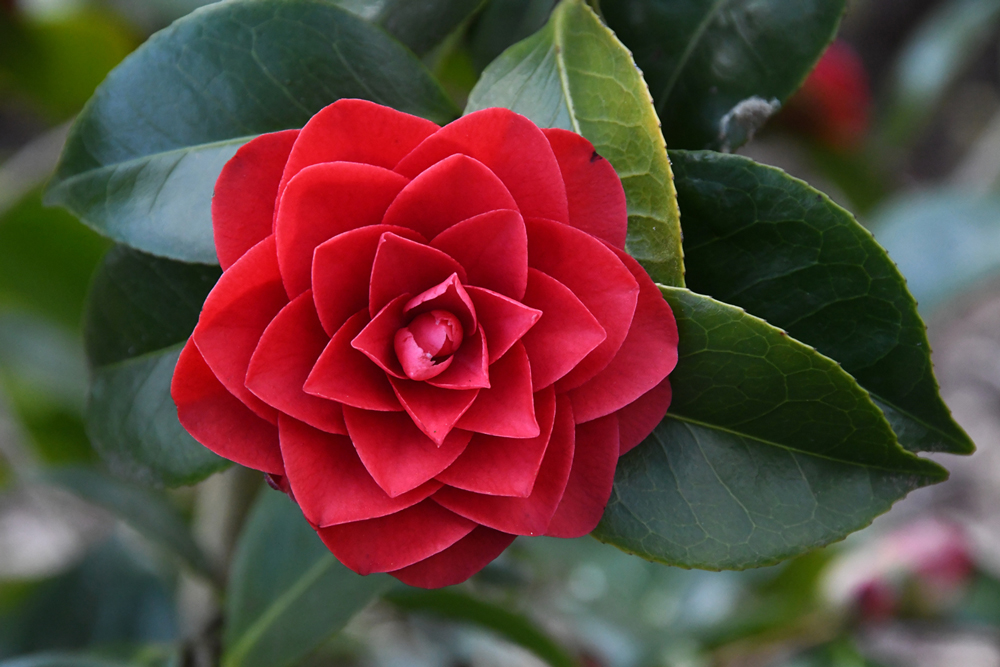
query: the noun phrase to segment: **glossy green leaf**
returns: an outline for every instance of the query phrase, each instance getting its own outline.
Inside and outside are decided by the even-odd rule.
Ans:
[[[900,448],[882,414],[855,380],[831,360],[739,308],[682,289],[662,288],[677,318],[680,337],[679,362],[670,379],[675,394],[667,418],[645,442],[619,460],[613,494],[594,536],[645,558],[679,566],[709,569],[741,569],[771,564],[840,539],[865,526],[910,491],[946,479],[947,471]]]
[[[836,33],[846,0],[707,0],[699,2],[668,0],[616,0],[602,3],[602,10],[610,27],[631,50],[652,91],[668,145],[674,148],[736,148],[748,138],[747,134],[765,121],[773,102],[783,103],[799,86]]]
[[[426,53],[439,43],[483,4],[483,0],[425,0],[421,2],[410,0],[336,0],[340,6],[374,24],[381,26],[391,35],[419,55]]]
[[[671,153],[684,220],[687,279],[692,290],[744,308],[842,364],[884,411],[900,442],[909,450],[971,453],[975,446],[953,419],[938,393],[925,328],[904,280],[887,254],[847,211],[813,188],[779,170],[741,157],[705,152],[676,151]]]
[[[191,484],[225,467],[228,463],[197,443],[181,426],[169,391],[173,370],[182,347],[197,322],[203,301],[221,273],[218,267],[182,263],[150,255],[120,245],[109,252],[95,276],[88,302],[85,330],[87,352],[93,371],[87,415],[88,433],[96,449],[115,474],[144,483],[172,485]]]
[[[202,550],[195,542],[189,529],[178,512],[163,495],[153,493],[143,487],[118,480],[95,470],[81,467],[70,467],[45,470],[40,474],[40,481],[61,486],[83,499],[104,508],[123,520],[152,543],[161,547],[184,563],[187,567],[209,579],[213,579],[215,574]]]
[[[506,107],[524,115],[542,127],[557,127],[578,132],[593,143],[597,151],[613,165],[622,180],[628,204],[629,226],[626,248],[640,262],[657,282],[677,286],[683,285],[683,260],[678,209],[668,157],[647,87],[626,49],[582,0],[562,0],[543,30],[511,47],[488,67],[471,94],[465,113],[492,106]]]
[[[216,259],[210,219],[210,201],[217,174],[239,146],[257,134],[302,126],[320,109],[340,98],[363,98],[444,123],[458,114],[442,90],[411,52],[377,28],[325,0],[234,0],[202,8],[155,35],[108,76],[75,123],[45,201],[64,206],[101,233],[144,251],[185,261],[214,263]]]
[[[227,623],[223,640],[222,667],[284,667],[296,664],[343,626],[375,597],[387,589],[393,580],[386,575],[360,576],[341,565],[327,549],[294,504],[283,494],[265,489],[252,510],[238,544],[232,567],[226,604]]]
[[[506,639],[525,648],[553,667],[573,667],[579,663],[525,616],[508,611],[498,606],[450,589],[426,591],[412,588],[398,588],[389,592],[384,598],[406,611],[428,614],[464,623],[470,623],[495,632]]]
[[[558,0],[488,0],[483,10],[469,30],[466,41],[474,66],[480,71],[484,69],[505,50],[517,42],[526,38],[543,28]]]

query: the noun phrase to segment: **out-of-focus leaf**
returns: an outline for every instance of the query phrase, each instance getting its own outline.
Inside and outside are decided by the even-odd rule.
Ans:
[[[940,3],[931,11],[917,30],[913,32],[899,54],[890,85],[890,105],[885,128],[889,139],[897,143],[904,143],[914,137],[939,106],[952,83],[990,42],[990,38],[1000,21],[1000,4],[993,0],[952,0]]]
[[[840,539],[865,526],[911,490],[947,479],[947,472],[933,462],[919,458],[900,447],[883,415],[856,381],[831,360],[739,308],[682,289],[661,287],[676,316],[680,335],[679,362],[671,377],[674,394],[668,415],[647,440],[619,460],[613,493],[595,536],[629,552],[668,564],[705,569],[740,569],[768,565]]]
[[[84,654],[56,653],[45,653],[41,654],[20,657],[0,662],[0,667],[137,667],[132,664],[95,657]]]
[[[817,190],[777,169],[761,165],[743,157],[707,152],[671,152],[684,219],[687,278],[692,290],[744,308],[843,365],[882,408],[902,445],[912,451],[937,451],[968,454],[975,445],[953,419],[938,393],[926,331],[904,280],[887,254],[851,215]]]
[[[553,667],[573,667],[579,663],[526,617],[454,590],[440,590],[426,591],[410,588],[396,588],[385,595],[385,599],[406,611],[429,614],[455,621],[474,624],[495,632],[506,639],[527,649]]]
[[[507,48],[540,30],[546,23],[558,0],[488,0],[484,9],[471,28],[467,38],[468,46],[474,66],[480,71],[484,69]]]
[[[106,509],[122,519],[151,542],[161,547],[184,562],[188,567],[209,579],[215,575],[205,555],[195,542],[186,524],[175,508],[162,495],[154,494],[144,488],[112,478],[93,469],[76,467],[46,470],[40,476],[41,481],[64,487],[83,499]]]
[[[286,667],[295,664],[341,628],[375,597],[387,589],[393,580],[386,575],[360,576],[340,564],[323,544],[293,503],[283,494],[264,490],[252,510],[238,544],[231,572],[226,605],[227,624],[224,636],[223,667]]]
[[[214,185],[222,166],[252,135],[303,126],[317,111],[340,98],[363,98],[445,123],[459,114],[442,89],[413,54],[381,30],[325,0],[231,0],[198,10],[151,38],[106,79],[75,123],[45,201],[66,207],[99,232],[140,250],[184,261],[216,263],[209,207]]]
[[[631,50],[650,87],[669,147],[674,148],[737,148],[772,112],[798,88],[834,36],[846,4],[844,0],[720,0],[682,3],[674,0],[616,0],[602,3],[602,10],[610,27]]]
[[[218,267],[178,262],[153,256],[119,245],[107,254],[92,283],[85,328],[87,354],[93,370],[86,424],[94,446],[116,474],[144,483],[172,485],[190,484],[224,468],[229,464],[193,439],[179,423],[176,408],[170,396],[170,384],[180,349],[196,325],[202,304],[221,273]]]
[[[440,42],[483,4],[483,0],[424,0],[418,3],[411,0],[337,0],[338,5],[374,24],[381,26],[391,35],[419,55],[425,54]]]
[[[902,196],[877,209],[866,221],[880,243],[886,248],[907,280],[909,289],[919,304],[921,312],[927,315],[979,281],[1000,274],[1000,195],[978,197],[959,191],[942,190]]]
[[[683,255],[681,246],[680,219],[670,166],[646,85],[626,49],[582,0],[562,0],[543,30],[510,48],[488,67],[469,97],[466,113],[487,107],[504,106],[524,115],[542,127],[557,127],[577,132],[592,142],[597,152],[611,163],[621,178],[628,204],[629,221],[626,250],[640,261],[656,282],[676,286],[683,286]]]
[[[881,667],[878,663],[869,660],[860,653],[849,640],[839,640],[832,643],[809,649],[803,652],[786,662],[780,663],[779,667]]]

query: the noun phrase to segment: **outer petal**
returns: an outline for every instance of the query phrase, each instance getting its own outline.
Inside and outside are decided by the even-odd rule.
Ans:
[[[561,172],[549,142],[539,128],[526,118],[505,109],[491,108],[469,114],[449,124],[431,136],[399,162],[395,170],[407,177],[414,178],[434,164],[453,154],[465,154],[480,161],[496,174],[505,185],[515,200],[522,215],[526,217],[540,217],[568,223],[568,206]]]
[[[572,291],[598,320],[607,333],[606,340],[560,382],[557,391],[566,391],[581,385],[606,366],[614,356],[626,336],[634,312],[639,290],[638,284],[629,270],[615,254],[614,250],[595,238],[572,227],[544,220],[526,220],[529,239],[529,265],[558,280]]]
[[[316,316],[311,293],[307,291],[288,304],[272,321],[262,336],[249,365],[245,385],[256,395],[280,411],[325,431],[343,435],[347,434],[340,403],[306,394],[303,386],[317,360],[329,341]]]
[[[341,563],[362,575],[399,569],[425,559],[444,550],[473,531],[475,524],[444,509],[428,499],[416,505],[383,517],[318,529],[319,536]]]
[[[362,464],[349,438],[322,432],[283,414],[279,419],[279,429],[281,452],[290,485],[296,501],[311,524],[321,527],[370,519],[394,513],[418,503],[440,488],[441,483],[432,481],[392,499],[376,484]]]
[[[525,498],[517,498],[481,495],[446,486],[431,497],[434,501],[475,522],[507,533],[531,535],[540,535],[545,533],[565,490],[574,457],[574,431],[572,411],[569,401],[558,395],[555,422],[552,435],[531,494]]]
[[[542,312],[499,294],[483,288],[468,287],[467,290],[474,304],[478,318],[482,326],[489,350],[489,364],[493,363],[502,356],[533,327],[542,316]]]
[[[277,412],[251,393],[244,385],[250,360],[263,333],[271,321],[288,302],[278,275],[273,236],[257,244],[224,273],[206,300],[192,337],[205,361],[229,392],[241,400],[257,414],[276,424]]]
[[[479,393],[480,389],[464,390],[441,389],[422,382],[390,378],[390,382],[400,402],[417,427],[438,446],[441,446],[456,424],[458,420],[469,408]]]
[[[622,251],[616,251],[624,264],[628,267],[640,285],[639,299],[628,335],[612,361],[590,381],[569,393],[577,420],[581,423],[609,414],[631,403],[658,385],[676,367],[678,338],[676,322],[671,310],[659,290],[638,263]]]
[[[616,413],[619,422],[620,456],[628,452],[648,437],[660,422],[664,419],[671,401],[672,393],[669,378],[662,381],[659,385]]]
[[[382,233],[388,231],[414,241],[424,240],[412,230],[384,225],[374,225],[342,233],[319,245],[313,253],[312,288],[318,315],[325,331],[332,336],[351,315],[367,307],[372,267]]]
[[[551,145],[560,167],[567,192],[569,211],[569,224],[624,251],[627,229],[627,210],[625,194],[620,179],[611,164],[596,152],[593,145],[585,138],[573,132],[556,128],[542,130]]]
[[[351,342],[365,325],[367,320],[367,312],[361,311],[348,320],[333,337],[317,361],[303,387],[306,393],[333,401],[368,410],[395,411],[402,410],[382,370],[363,354],[351,346]]]
[[[556,401],[554,389],[550,387],[535,395],[537,420],[541,427],[538,437],[526,439],[514,439],[475,434],[463,454],[450,466],[435,478],[449,486],[480,494],[526,498],[531,494],[551,436],[556,412]]]
[[[454,429],[439,448],[414,425],[409,415],[401,413],[377,413],[345,406],[345,419],[351,439],[365,467],[376,482],[391,497],[397,497],[420,486],[433,478],[457,459],[465,449],[471,437],[471,433]]]
[[[300,135],[301,141],[296,142],[288,158],[281,181],[280,193],[284,192],[285,186],[299,171],[313,164],[342,161],[368,164],[393,170],[399,160],[425,139],[439,129],[437,125],[421,118],[400,112],[385,106],[359,99],[342,99],[333,103],[314,115],[302,129]]]
[[[407,183],[406,179],[388,170],[379,167],[349,162],[334,162],[314,165],[301,171],[288,184],[278,209],[275,225],[279,266],[288,295],[293,298],[310,287],[314,251],[318,245],[346,231],[380,223],[388,207]]]
[[[548,528],[547,535],[568,538],[582,537],[594,530],[600,521],[612,491],[619,450],[619,426],[616,414],[577,426],[573,465],[565,492]]]
[[[468,284],[488,289],[518,301],[523,298],[527,281],[527,236],[523,220],[517,211],[497,210],[481,214],[458,223],[448,228],[433,239],[431,246],[441,250],[457,260],[466,269]]]
[[[405,568],[390,572],[391,575],[407,585],[423,588],[438,588],[462,583],[495,559],[513,542],[517,536],[500,532],[478,525],[473,531],[450,547],[441,552]]]
[[[171,394],[177,407],[180,423],[197,441],[221,456],[245,466],[277,475],[284,475],[284,469],[278,443],[278,432],[274,426],[256,415],[222,385],[205,362],[194,343],[190,339],[181,353],[172,379]]]
[[[414,229],[425,237],[431,239],[458,222],[477,215],[500,209],[516,210],[517,204],[499,178],[479,161],[459,153],[446,158],[419,174],[403,189],[385,214],[384,223]]]
[[[437,285],[457,273],[462,283],[466,282],[466,272],[456,261],[441,251],[386,231],[381,237],[372,268],[369,296],[369,313],[373,317],[388,303],[402,294],[417,295]]]
[[[240,148],[223,168],[216,183],[212,203],[213,232],[218,257],[223,270],[227,269],[252,247],[271,234],[279,182],[293,144],[300,130],[288,130],[258,136]]]
[[[490,367],[490,387],[482,390],[457,422],[459,428],[475,432],[508,438],[533,438],[539,436],[540,428],[535,416],[534,399],[531,381],[531,367],[523,345],[516,342],[507,354]]]

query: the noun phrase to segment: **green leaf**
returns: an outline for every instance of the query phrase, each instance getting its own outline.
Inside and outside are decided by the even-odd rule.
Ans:
[[[613,494],[595,536],[631,553],[668,564],[706,569],[740,569],[767,565],[836,541],[863,527],[908,492],[946,479],[947,471],[900,448],[881,413],[855,381],[833,361],[741,309],[683,289],[663,287],[663,291],[676,316],[680,335],[679,364],[670,377],[675,396],[667,418],[645,442],[619,460]]]
[[[697,2],[677,2],[673,0],[617,0],[601,5],[608,24],[633,53],[653,93],[667,143],[673,148],[738,148],[774,109],[772,102],[782,103],[797,89],[834,36],[845,7],[845,0],[716,0]]]
[[[375,597],[387,589],[392,581],[387,575],[360,576],[341,565],[327,549],[293,503],[285,495],[265,489],[252,510],[237,547],[231,574],[226,605],[227,624],[224,635],[223,667],[285,667],[295,664],[341,628]]]
[[[777,169],[758,164],[746,158],[715,153],[674,151],[670,155],[675,168],[678,194],[683,209],[687,279],[692,290],[744,308],[842,364],[882,408],[903,446],[913,451],[973,452],[974,444],[953,419],[938,393],[926,330],[904,280],[887,254],[851,215],[817,190]]]
[[[341,98],[363,98],[444,123],[458,115],[442,89],[413,54],[379,29],[325,0],[235,0],[201,8],[154,36],[108,76],[75,123],[45,201],[64,206],[102,234],[142,250],[179,260],[207,263],[216,262],[210,216],[210,199],[219,170],[243,143],[261,133],[300,127],[322,108]]]
[[[94,446],[116,474],[142,483],[172,486],[195,483],[229,464],[195,441],[179,424],[176,408],[170,396],[170,383],[180,350],[196,325],[202,304],[220,274],[218,267],[182,263],[150,255],[119,245],[107,254],[92,283],[85,326],[86,346],[93,373],[87,415],[88,433]]]
[[[510,48],[488,67],[471,94],[465,113],[488,107],[506,107],[524,115],[542,127],[557,127],[577,132],[592,142],[598,153],[610,161],[621,178],[628,203],[629,226],[626,250],[640,261],[656,282],[677,286],[683,285],[683,261],[679,216],[670,165],[647,87],[626,49],[582,0],[565,0],[556,8],[544,29]]]
[[[129,664],[90,656],[83,654],[57,653],[47,653],[28,656],[23,656],[0,662],[0,667],[134,667]]]
[[[483,4],[483,0],[425,0],[421,2],[410,0],[337,0],[338,5],[372,23],[381,26],[390,34],[417,54],[422,55],[428,52],[471,15]]]
[[[544,26],[558,0],[488,0],[483,10],[470,28],[466,38],[467,46],[473,63],[477,70],[482,71],[507,48],[537,32]]]
[[[95,470],[81,467],[48,469],[41,473],[39,480],[66,488],[82,499],[104,508],[122,519],[151,542],[165,549],[194,571],[211,580],[216,576],[205,555],[195,542],[182,517],[163,495],[153,493],[145,488],[117,480]]]
[[[543,632],[528,618],[454,590],[438,590],[426,591],[410,588],[396,588],[387,594],[384,598],[406,611],[431,614],[443,618],[465,623],[472,623],[495,632],[506,639],[525,648],[553,667],[573,667],[578,664],[576,660]]]

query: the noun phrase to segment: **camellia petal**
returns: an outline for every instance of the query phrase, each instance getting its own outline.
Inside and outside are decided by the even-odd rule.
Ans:
[[[322,432],[283,414],[279,419],[279,430],[281,453],[292,492],[307,519],[315,526],[321,527],[370,519],[394,513],[418,503],[431,495],[443,485],[439,482],[432,481],[392,499],[374,481],[365,469],[349,438]]]
[[[490,388],[481,390],[475,400],[458,421],[458,427],[480,433],[510,438],[533,438],[539,436],[540,428],[536,419],[531,378],[531,367],[524,346],[518,342],[498,361],[490,367]]]
[[[541,311],[489,290],[476,287],[468,287],[467,290],[471,297],[488,343],[489,355],[489,363],[493,363],[501,357],[535,325],[542,315]]]
[[[627,204],[622,184],[612,165],[595,151],[594,147],[588,140],[576,133],[557,128],[541,130],[549,141],[561,169],[567,193],[570,225],[606,242],[624,251],[627,231]]]
[[[539,217],[569,223],[568,204],[561,172],[549,142],[539,128],[526,118],[507,109],[489,108],[469,114],[444,127],[429,137],[398,163],[395,170],[411,179],[453,154],[464,154],[481,162],[499,177],[513,197],[522,215],[526,217]]]
[[[466,412],[476,399],[481,390],[475,389],[461,391],[437,388],[424,382],[402,379],[390,378],[390,382],[400,402],[417,427],[438,446],[442,445],[462,415]]]
[[[379,413],[345,406],[345,419],[351,439],[366,469],[379,486],[391,497],[397,497],[420,486],[433,478],[457,459],[467,446],[472,433],[454,429],[439,447],[415,426],[410,416],[404,413]]]
[[[458,584],[466,580],[498,557],[515,539],[516,535],[504,533],[482,526],[477,526],[474,530],[453,545],[437,554],[404,568],[389,573],[406,585],[423,588],[437,588]]]
[[[314,252],[318,245],[346,231],[381,223],[387,209],[408,181],[391,171],[375,166],[350,162],[334,162],[313,165],[299,172],[288,184],[278,209],[275,224],[278,260],[282,276],[289,298],[293,298],[310,287]]]
[[[275,203],[284,166],[300,130],[287,130],[261,135],[242,146],[223,168],[216,183],[212,203],[213,234],[220,265],[226,270],[255,245],[272,234]]]
[[[404,313],[411,317],[434,310],[440,310],[447,311],[461,320],[464,332],[473,333],[479,328],[474,305],[465,288],[459,279],[457,274],[452,274],[443,282],[415,296],[404,305]]]
[[[400,569],[439,553],[473,531],[476,524],[442,508],[428,499],[411,507],[383,517],[318,529],[320,537],[341,563],[362,575]]]
[[[619,420],[619,430],[620,450],[619,455],[623,455],[645,440],[664,418],[671,402],[672,392],[669,379],[664,379],[659,385],[642,396],[632,403],[619,410],[616,414]]]
[[[409,293],[404,293],[386,304],[364,327],[350,343],[353,348],[366,356],[387,374],[401,379],[406,377],[405,372],[400,363],[395,348],[395,338],[397,333],[406,323],[403,310],[410,297]],[[350,378],[344,380],[349,382]]]
[[[523,219],[517,211],[498,210],[488,212],[462,221],[448,228],[433,239],[431,246],[443,251],[458,261],[466,271],[468,284],[491,290],[515,300],[523,299],[527,281],[527,236]]]
[[[491,386],[489,377],[488,364],[488,350],[481,326],[473,335],[467,336],[461,348],[452,356],[452,362],[446,370],[439,375],[427,380],[427,384],[444,389],[458,390],[487,388]]]
[[[247,467],[278,475],[285,474],[278,443],[278,431],[273,425],[257,416],[222,385],[205,362],[194,343],[189,340],[180,354],[171,385],[171,395],[177,407],[179,422],[197,441],[219,455]]]
[[[453,259],[439,250],[386,231],[381,237],[373,263],[369,296],[369,311],[372,318],[388,303],[402,294],[417,295],[445,281],[453,274],[457,274],[461,282],[466,282],[465,270]]]
[[[281,412],[325,431],[343,435],[347,434],[340,403],[305,393],[303,386],[317,360],[329,341],[319,322],[313,305],[311,292],[307,291],[295,299],[277,314],[263,334],[250,362],[245,385],[257,396]]]

